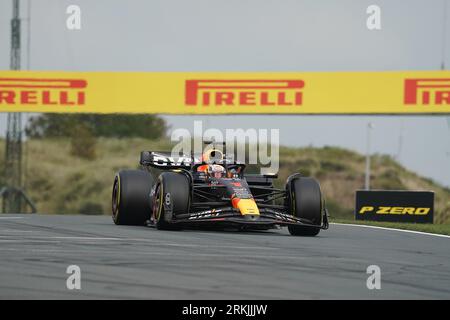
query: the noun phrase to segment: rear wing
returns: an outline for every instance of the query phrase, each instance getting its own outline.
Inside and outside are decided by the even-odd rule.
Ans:
[[[144,151],[142,151],[140,155],[140,164],[144,166],[150,166],[156,168],[165,169],[175,169],[180,168],[185,169],[189,169],[193,164],[201,162],[199,157],[196,157],[188,155],[183,155],[175,156],[168,152]]]
[[[140,164],[143,166],[148,166],[160,169],[189,169],[193,166],[197,164],[203,164],[201,155],[174,155],[170,152],[148,151],[142,151],[140,155]],[[229,164],[236,164],[238,163],[231,160],[227,159],[224,161]]]

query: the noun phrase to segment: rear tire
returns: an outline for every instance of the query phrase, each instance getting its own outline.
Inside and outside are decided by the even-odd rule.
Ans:
[[[179,214],[188,213],[190,202],[190,186],[188,178],[183,174],[172,172],[163,172],[160,176],[155,186],[155,190],[152,201],[152,207],[153,217],[157,229],[162,230],[177,230],[181,229],[179,225],[173,224],[171,222],[176,215]],[[171,216],[165,209],[165,202],[168,202],[172,208]]]
[[[288,227],[290,234],[296,236],[314,236],[318,235],[321,229],[320,227],[322,223],[322,197],[319,183],[314,178],[306,177],[297,177],[292,180],[290,188],[287,191],[291,193],[290,200],[290,211],[295,217],[306,220],[307,223],[319,226],[317,227],[290,225]]]
[[[149,196],[154,180],[151,174],[148,172],[140,170],[121,170],[115,177],[112,196],[112,216],[113,220],[116,225],[145,225],[146,221],[149,220],[151,211],[149,200]]]

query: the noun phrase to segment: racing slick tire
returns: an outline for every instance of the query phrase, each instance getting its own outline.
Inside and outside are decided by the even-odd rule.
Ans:
[[[287,226],[290,234],[296,236],[315,236],[319,234],[322,221],[322,196],[319,183],[314,178],[306,177],[299,177],[292,180],[290,188],[287,189],[291,194],[290,200],[291,198],[290,210],[295,217],[305,219],[308,223],[319,226],[317,227],[292,225]]]
[[[188,213],[190,201],[190,184],[187,176],[183,174],[175,172],[163,172],[159,177],[157,182],[151,199],[153,216],[156,228],[160,230],[181,230],[180,226],[170,222],[177,214]],[[168,213],[166,209],[169,205],[172,211]]]
[[[141,170],[122,170],[115,176],[112,195],[112,216],[113,220],[116,225],[145,225],[147,220],[149,220],[151,212],[151,208],[149,202],[149,195],[155,181],[149,172]]]

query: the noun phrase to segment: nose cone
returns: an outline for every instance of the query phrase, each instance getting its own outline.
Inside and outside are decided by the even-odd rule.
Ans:
[[[234,208],[238,208],[242,216],[243,215],[259,215],[259,210],[254,200],[252,199],[241,199],[233,198],[232,203]]]

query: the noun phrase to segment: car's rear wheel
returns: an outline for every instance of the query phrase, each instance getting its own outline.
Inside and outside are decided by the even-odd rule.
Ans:
[[[319,183],[314,178],[306,177],[297,177],[288,183],[292,184],[287,189],[290,194],[290,212],[296,217],[302,219],[305,223],[318,226],[307,226],[289,225],[288,229],[291,235],[300,236],[315,236],[319,234],[322,221],[322,196]]]
[[[115,176],[112,195],[112,217],[115,224],[120,225],[145,225],[146,221],[150,218],[151,208],[149,202],[149,196],[154,180],[151,174],[148,172],[140,170],[122,170]]]
[[[153,219],[157,228],[161,230],[176,230],[180,229],[179,225],[172,222],[177,214],[188,213],[190,200],[190,184],[187,176],[183,174],[175,172],[163,172],[156,183],[152,201],[152,205]]]

